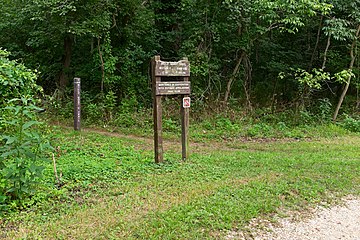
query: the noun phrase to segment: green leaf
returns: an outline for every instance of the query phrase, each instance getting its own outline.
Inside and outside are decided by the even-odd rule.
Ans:
[[[15,149],[10,151],[4,152],[1,156],[0,154],[0,158],[3,158],[4,159],[8,157],[9,156],[15,155],[19,152],[17,151],[19,150]]]
[[[31,159],[36,159],[36,154],[35,154],[31,151],[27,149],[26,149],[24,153],[25,155],[26,156]]]
[[[1,136],[1,139],[5,139],[6,141],[6,143],[4,144],[9,145],[15,142],[16,140],[17,142],[17,137],[9,136]]]
[[[5,203],[6,199],[7,199],[6,196],[0,195],[0,203]]]
[[[25,130],[34,125],[39,124],[39,122],[37,121],[30,121],[26,122],[24,125],[23,123],[22,130]]]
[[[42,111],[45,109],[35,106],[36,105],[31,105],[27,107],[29,109],[38,111]]]

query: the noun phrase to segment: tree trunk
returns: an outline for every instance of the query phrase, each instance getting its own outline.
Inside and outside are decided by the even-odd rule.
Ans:
[[[102,50],[101,52],[100,38],[98,38],[98,51],[101,63],[101,70],[102,74],[101,83],[100,89],[102,94],[104,90],[105,73],[105,69],[103,57]]]
[[[313,66],[314,58],[315,60],[316,51],[317,51],[320,39],[321,32],[323,19],[323,16],[321,16],[319,25],[318,29],[316,42],[314,48],[311,58],[308,70],[308,72],[310,72]]]
[[[350,75],[349,78],[345,86],[341,95],[333,116],[333,121],[336,122],[337,117],[343,101],[350,85],[351,77]],[[351,61],[349,67],[350,70],[353,69],[354,63],[356,58],[354,52],[356,45],[357,40],[359,36],[360,30],[360,25],[359,25],[357,30],[355,38],[352,43],[350,51]]]
[[[239,71],[240,67],[241,64],[245,56],[245,52],[242,52],[234,69],[232,74],[227,83],[227,86],[226,91],[224,97],[224,104],[227,104],[230,94],[232,84],[236,77]]]
[[[325,68],[326,63],[327,59],[327,53],[330,46],[331,40],[331,35],[329,35],[328,38],[326,48],[324,52],[323,64],[322,65],[322,70],[326,69]]]
[[[252,76],[252,67],[251,62],[247,55],[245,55],[243,63],[245,71],[245,76],[243,84],[245,96],[246,98],[247,110],[252,111],[251,94]]]
[[[64,39],[64,54],[62,62],[63,62],[63,68],[60,73],[59,80],[59,88],[61,92],[65,92],[64,91],[69,82],[68,75],[69,70],[71,61],[72,45],[72,36],[70,35],[66,35],[66,36]]]

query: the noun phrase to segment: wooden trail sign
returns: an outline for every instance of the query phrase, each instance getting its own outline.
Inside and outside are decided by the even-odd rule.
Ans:
[[[162,96],[173,95],[180,95],[183,97],[180,111],[181,115],[181,126],[182,132],[181,136],[182,146],[182,159],[185,160],[189,158],[189,140],[188,136],[189,128],[189,115],[191,87],[189,79],[190,75],[190,65],[187,58],[177,62],[171,62],[161,61],[159,56],[155,56],[152,60],[152,75],[153,97],[153,106],[154,128],[154,140],[155,162],[158,163],[163,162],[163,149],[162,126]],[[166,76],[166,81],[162,78]]]
[[[154,60],[156,61],[155,70],[155,76],[178,77],[190,77],[190,66],[188,60],[186,59],[176,62],[165,62],[160,60],[160,57],[158,60]]]

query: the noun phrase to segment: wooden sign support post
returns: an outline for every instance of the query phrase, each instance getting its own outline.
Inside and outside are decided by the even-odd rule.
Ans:
[[[80,93],[81,91],[80,86],[81,82],[80,78],[74,78],[74,130],[79,131],[81,127],[81,100]]]
[[[162,96],[171,95],[182,95],[181,114],[181,123],[182,133],[181,137],[182,143],[182,159],[185,160],[189,158],[189,140],[188,136],[189,130],[189,123],[190,93],[191,92],[189,79],[190,75],[190,65],[187,58],[177,62],[169,62],[161,61],[159,56],[155,56],[152,60],[152,76],[153,104],[154,126],[154,140],[155,162],[159,163],[163,161],[163,150],[162,127],[162,109],[161,100]],[[166,80],[161,78],[166,77]]]
[[[189,158],[189,136],[188,138],[189,130],[189,116],[190,102],[190,98],[189,94],[184,94],[182,98],[181,111],[181,123],[182,131],[181,135],[182,143],[182,159],[185,160]],[[189,83],[190,85],[189,78],[190,77],[184,77],[184,81]]]
[[[155,72],[156,64],[157,61],[160,61],[160,56],[155,56],[152,61],[152,70],[153,102],[153,106],[154,128],[154,140],[155,162],[158,163],[163,162],[163,149],[162,128],[162,108],[161,95],[156,95],[157,84],[161,82],[161,77],[157,76],[156,76]]]

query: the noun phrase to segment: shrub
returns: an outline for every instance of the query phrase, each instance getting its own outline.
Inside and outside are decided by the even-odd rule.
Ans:
[[[347,115],[345,115],[345,119],[344,120],[341,124],[343,127],[344,128],[352,132],[360,132],[360,119],[357,119]]]
[[[28,196],[34,192],[34,186],[38,181],[41,175],[42,169],[40,155],[47,149],[51,148],[48,142],[44,141],[37,128],[41,124],[36,117],[36,112],[42,109],[35,106],[34,96],[43,90],[35,83],[37,76],[35,72],[18,63],[7,58],[9,54],[5,51],[0,49],[0,93],[2,97],[0,101],[0,129],[1,133],[0,138],[0,209],[3,209],[6,203],[12,202],[15,206]]]
[[[43,168],[40,162],[42,152],[51,148],[48,142],[44,141],[40,133],[35,127],[42,123],[36,120],[35,111],[40,110],[36,106],[32,104],[30,100],[23,98],[21,99],[12,99],[10,103],[18,102],[13,106],[8,106],[3,109],[3,114],[0,120],[2,125],[5,125],[3,133],[0,137],[1,144],[0,147],[0,191],[0,200],[21,200],[34,193],[34,185],[39,181]]]
[[[0,102],[0,106],[4,106],[8,100],[15,98],[27,97],[31,97],[38,93],[42,92],[42,88],[36,84],[36,77],[37,79],[36,71],[33,71],[25,67],[24,65],[12,60],[8,60],[9,53],[1,48],[0,50]]]

